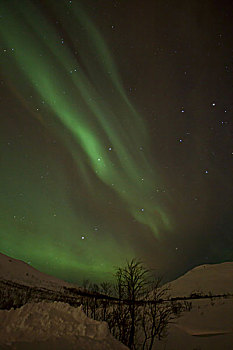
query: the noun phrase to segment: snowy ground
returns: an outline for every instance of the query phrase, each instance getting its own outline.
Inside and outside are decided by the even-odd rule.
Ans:
[[[49,303],[44,301],[36,304],[28,303],[19,309],[7,311],[0,309],[0,350],[12,349],[29,350],[42,350],[46,349],[57,350],[88,350],[92,349],[101,350],[128,349],[110,335],[106,323],[92,320],[86,317],[80,308],[74,308],[64,303],[59,302]],[[168,337],[163,342],[155,342],[154,349],[163,350],[233,350],[233,300],[232,296],[227,298],[199,299],[192,300],[192,308],[190,312],[186,312],[176,322],[170,326]],[[170,283],[172,297],[188,297],[194,292],[213,295],[222,294],[233,294],[233,262],[198,266]],[[60,291],[72,287],[78,287],[48,275],[42,273],[24,262],[9,257],[0,253],[0,280],[6,280],[28,286],[46,288],[55,291]]]
[[[91,319],[86,316],[80,307],[74,308],[65,303],[57,302],[50,303],[46,302],[29,303],[15,310],[0,310],[0,349],[4,349],[45,350],[78,350],[126,350],[127,348],[112,337],[105,322],[99,322]]]
[[[225,298],[201,299],[192,300],[192,308],[190,312],[186,312],[177,320],[176,324],[170,326],[168,338],[161,342],[156,342],[154,349],[163,350],[184,350],[188,349],[193,350],[233,350],[233,297]],[[189,296],[192,292],[197,291],[207,294],[210,292],[213,294],[233,294],[233,262],[209,265],[201,265],[191,270],[176,280],[170,283],[171,291],[172,296]]]

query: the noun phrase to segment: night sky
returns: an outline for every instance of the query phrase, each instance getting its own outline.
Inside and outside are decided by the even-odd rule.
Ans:
[[[69,281],[80,282],[85,278],[97,281],[109,278],[114,267],[133,257],[140,258],[157,273],[171,279],[199,264],[229,261],[233,259],[233,27],[233,1],[108,0],[50,0],[42,1],[10,0],[1,2],[0,20],[0,251],[15,258],[22,259],[38,269]]]

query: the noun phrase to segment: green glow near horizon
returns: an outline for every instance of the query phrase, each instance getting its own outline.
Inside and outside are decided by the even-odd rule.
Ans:
[[[92,181],[93,176],[97,178],[120,198],[126,209],[138,223],[148,226],[155,237],[159,239],[159,232],[161,228],[169,229],[170,225],[168,218],[158,203],[148,195],[157,184],[159,180],[155,170],[151,168],[149,156],[149,144],[146,128],[142,119],[130,102],[124,89],[109,50],[95,26],[79,6],[73,5],[72,18],[69,23],[58,19],[66,29],[71,43],[75,33],[77,23],[83,27],[83,34],[79,38],[78,56],[82,64],[77,61],[77,57],[66,42],[61,43],[61,38],[54,27],[30,1],[24,1],[24,6],[18,6],[14,14],[6,4],[2,4],[3,22],[0,31],[0,35],[9,49],[14,48],[11,60],[4,61],[3,65],[6,76],[10,79],[20,92],[23,98],[27,100],[25,85],[25,80],[37,94],[39,99],[45,101],[46,113],[40,113],[38,117],[45,128],[50,128],[50,122],[47,118],[48,110],[53,116],[53,129],[65,144],[77,165],[77,171],[81,173],[91,199],[93,193],[96,189],[96,183]],[[106,253],[106,265],[99,268],[95,262],[88,264],[75,263],[75,254],[69,252],[70,245],[74,244],[76,237],[68,238],[66,249],[53,246],[53,236],[46,238],[40,242],[41,252],[33,253],[36,260],[41,261],[43,257],[59,256],[59,264],[79,267],[81,269],[94,269],[108,272],[111,268],[109,249],[110,246],[123,251],[121,257],[134,255],[133,248],[127,245],[123,248],[115,241],[114,232],[106,236],[104,241],[99,242],[99,253],[95,252],[95,261],[100,261],[102,255]],[[22,250],[32,251],[34,238],[29,236],[23,244]],[[86,230],[84,219],[89,220],[82,211],[82,218],[78,225],[81,233]],[[72,134],[72,142],[63,136],[61,125]],[[55,8],[57,18],[61,18],[63,2]],[[77,222],[77,212],[70,212],[70,222]],[[93,247],[89,246],[85,252],[89,258],[93,253]],[[54,231],[53,222],[49,228],[50,233]],[[143,146],[144,152],[139,152],[139,145]],[[82,154],[77,153],[81,146]],[[54,118],[60,121],[56,125]],[[64,193],[58,194],[62,198]]]

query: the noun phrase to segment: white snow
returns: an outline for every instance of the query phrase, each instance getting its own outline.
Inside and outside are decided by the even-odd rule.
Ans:
[[[29,303],[18,309],[8,311],[4,310],[0,311],[0,349],[35,350],[87,350],[94,349],[98,350],[117,349],[128,349],[112,337],[109,332],[105,322],[98,322],[87,318],[80,308],[74,308],[65,303],[57,302],[50,303],[46,302],[35,303]],[[154,349],[163,350],[195,350],[232,350],[233,338],[233,297],[226,298],[191,300],[193,306],[190,312],[185,312],[175,323],[170,325],[168,337],[162,342],[155,341]],[[233,294],[233,262],[219,264],[203,265],[196,267],[170,283],[171,296],[189,296],[194,292],[201,292],[205,294]],[[72,287],[76,286],[40,272],[22,261],[0,254],[0,279],[7,280],[26,285],[43,287],[55,290],[65,287]]]
[[[175,324],[171,324],[169,328],[168,338],[161,342],[156,341],[154,349],[178,350],[188,349],[205,350],[217,350],[221,349],[228,350],[233,350],[233,296],[226,298],[200,299],[191,300],[192,304],[192,308],[190,312],[186,312],[179,318]],[[233,293],[233,262],[220,263],[222,264],[203,265],[196,267],[177,279],[169,283],[171,290],[171,296],[175,297],[180,296],[190,296],[191,293],[197,291],[206,294],[212,293],[212,295]]]
[[[79,288],[78,286],[64,281],[57,278],[53,276],[48,275],[39,271],[33,267],[23,261],[16,259],[10,257],[1,253],[0,254],[0,280],[10,280],[10,281],[29,286],[37,286],[46,288],[54,290],[60,290],[62,287]]]
[[[169,283],[171,289],[171,293],[173,297],[180,296],[189,296],[192,292],[197,291],[207,294],[210,292],[215,295],[229,293],[233,294],[233,262],[225,262],[218,264],[207,264],[198,266],[189,271],[184,275]]]
[[[110,333],[106,322],[98,322],[87,317],[82,310],[82,307],[74,308],[65,303],[57,302],[42,302],[38,303],[29,303],[15,310],[0,310],[0,348],[6,349],[10,348],[15,349],[62,349],[67,350],[71,349],[88,350],[105,350],[109,349],[114,350],[125,350],[128,348],[112,337]]]

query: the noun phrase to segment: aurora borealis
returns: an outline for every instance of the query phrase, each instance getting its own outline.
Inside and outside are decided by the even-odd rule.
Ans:
[[[0,251],[31,263],[34,267],[67,280],[80,282],[85,277],[101,280],[110,277],[113,267],[136,255],[160,273],[173,276],[198,263],[215,262],[232,259],[232,171],[233,150],[232,133],[232,60],[232,46],[230,42],[230,19],[224,15],[229,12],[228,2],[220,9],[209,1],[203,6],[195,0],[176,9],[175,2],[168,5],[161,1],[144,5],[137,1],[22,1],[4,1],[1,5],[0,29],[1,55],[1,203]]]

